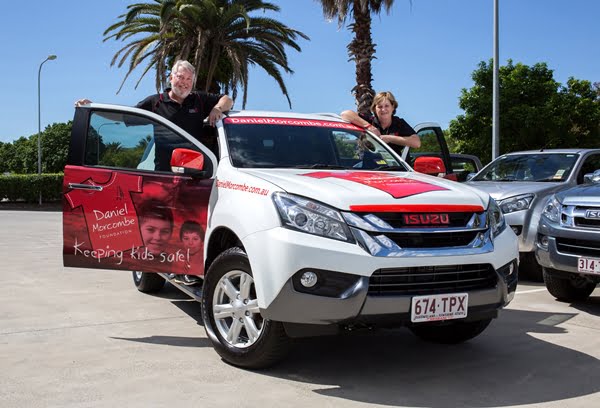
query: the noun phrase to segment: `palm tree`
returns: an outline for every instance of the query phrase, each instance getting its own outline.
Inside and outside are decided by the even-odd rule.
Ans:
[[[122,19],[105,30],[105,40],[132,40],[115,54],[111,63],[120,67],[129,59],[129,69],[119,90],[132,72],[146,60],[146,64],[137,85],[148,71],[156,69],[156,90],[165,89],[168,68],[175,59],[186,59],[196,66],[197,72],[196,88],[202,90],[215,91],[215,87],[230,91],[234,100],[239,87],[243,90],[243,109],[247,103],[248,67],[258,65],[277,82],[291,107],[291,103],[281,70],[289,74],[294,73],[288,63],[285,46],[302,51],[296,41],[298,37],[309,40],[306,35],[271,18],[250,16],[252,12],[260,10],[279,12],[279,6],[260,0],[153,0],[153,3],[138,3],[128,6],[128,12],[118,17]]]
[[[347,47],[350,60],[355,61],[356,69],[356,84],[352,91],[355,97],[358,112],[363,113],[368,112],[375,93],[372,87],[372,77],[371,62],[375,57],[375,45],[372,40],[371,31],[371,12],[377,14],[381,12],[382,6],[388,14],[395,0],[317,0],[322,4],[324,16],[329,19],[337,18],[341,27],[351,14],[355,21],[347,26],[354,32],[354,37]]]

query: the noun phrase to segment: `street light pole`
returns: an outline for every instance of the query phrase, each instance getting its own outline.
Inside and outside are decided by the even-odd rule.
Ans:
[[[494,4],[494,13],[493,54],[493,101],[492,124],[492,161],[498,157],[500,148],[499,119],[499,60],[498,62],[499,54],[499,35],[498,33],[499,29],[498,25],[499,21],[498,11],[499,11],[498,0],[493,0]]]
[[[37,142],[38,152],[38,176],[41,176],[41,110],[40,85],[41,71],[43,64],[47,61],[57,59],[56,55],[50,55],[40,64],[38,72],[38,138]],[[40,187],[39,200],[39,204],[42,205],[42,195]]]

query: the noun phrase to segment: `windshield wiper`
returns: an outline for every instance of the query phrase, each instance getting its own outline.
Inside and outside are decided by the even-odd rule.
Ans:
[[[294,166],[294,168],[303,169],[347,169],[347,167],[339,165],[326,164],[316,163],[318,164],[306,165],[302,165]]]
[[[371,170],[380,170],[399,171],[407,171],[407,169],[405,167],[396,165],[381,165],[383,166],[379,166]]]

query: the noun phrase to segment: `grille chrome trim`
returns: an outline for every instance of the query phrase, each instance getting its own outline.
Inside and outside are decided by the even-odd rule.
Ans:
[[[600,219],[590,218],[587,217],[588,211],[599,211],[600,208],[591,206],[585,206],[563,205],[561,209],[560,224],[561,226],[588,230],[600,230]]]
[[[445,227],[440,225],[429,227],[419,227],[402,225],[402,213],[356,213],[344,212],[343,216],[359,245],[373,256],[384,257],[419,256],[443,256],[456,255],[459,251],[463,254],[479,254],[493,251],[493,241],[490,231],[487,212],[477,213],[452,213],[450,226]]]
[[[556,244],[558,253],[567,254],[581,256],[586,256],[591,257],[600,258],[600,247],[598,241],[594,241],[575,239],[560,238],[556,238]]]

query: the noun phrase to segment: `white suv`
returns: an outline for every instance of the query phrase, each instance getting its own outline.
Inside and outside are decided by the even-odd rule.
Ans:
[[[164,118],[153,113],[129,107],[93,104],[76,109],[69,156],[64,179],[64,262],[66,266],[134,271],[135,286],[144,293],[160,290],[171,273],[202,276],[203,285],[189,286],[172,283],[201,302],[205,329],[217,352],[229,363],[248,368],[266,367],[285,357],[292,337],[332,334],[362,328],[406,326],[424,340],[454,344],[478,336],[513,298],[518,278],[518,243],[496,203],[486,194],[459,183],[415,172],[379,138],[335,116],[269,112],[231,112],[213,130],[218,142],[210,149]],[[441,158],[417,157],[414,168],[440,173]]]

